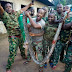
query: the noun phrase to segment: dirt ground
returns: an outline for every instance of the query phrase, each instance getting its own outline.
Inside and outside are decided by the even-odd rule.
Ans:
[[[18,48],[17,56],[16,56],[14,64],[13,64],[11,69],[12,71],[13,72],[38,72],[38,66],[33,60],[28,64],[24,65],[23,62],[24,64],[24,60],[21,58],[19,49]],[[9,53],[9,49],[8,51],[9,47],[9,45],[8,41],[7,36],[3,37],[4,36],[0,37],[0,72],[6,72],[5,68],[6,68],[7,61]],[[56,70],[52,71],[52,70],[49,65],[49,63],[46,69],[44,67],[44,72],[63,72],[64,68],[64,64],[59,62],[57,66]],[[1,36],[1,35],[0,34],[0,36]],[[72,72],[72,71],[71,70],[71,72]]]

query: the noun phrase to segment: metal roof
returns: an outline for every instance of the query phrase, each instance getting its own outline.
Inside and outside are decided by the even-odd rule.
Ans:
[[[50,1],[46,0],[35,0],[38,1],[48,6],[54,6]]]

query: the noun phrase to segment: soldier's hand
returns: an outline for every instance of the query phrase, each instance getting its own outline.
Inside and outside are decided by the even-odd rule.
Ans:
[[[63,18],[60,18],[59,21],[59,23],[62,23],[64,21]]]
[[[61,15],[61,17],[64,17],[64,11]]]
[[[31,11],[28,11],[30,16],[31,12]]]
[[[25,14],[27,16],[29,16],[30,15],[28,11],[26,11]]]

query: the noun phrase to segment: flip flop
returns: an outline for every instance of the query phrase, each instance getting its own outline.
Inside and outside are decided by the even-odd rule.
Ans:
[[[49,63],[51,68],[53,68],[53,63]]]
[[[47,63],[45,63],[44,66],[44,68],[47,68]]]

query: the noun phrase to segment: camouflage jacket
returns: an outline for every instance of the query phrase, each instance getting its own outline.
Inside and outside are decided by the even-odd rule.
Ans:
[[[56,11],[55,16],[56,20],[59,20],[61,18],[61,14],[58,14]]]
[[[7,28],[6,27],[8,35],[9,36],[19,35],[21,32],[20,27],[18,22],[18,18],[21,12],[19,11],[15,12],[17,11],[13,11],[12,14],[8,14],[8,13],[4,11],[4,13],[2,17],[2,21],[5,23]]]
[[[51,41],[53,40],[55,33],[56,35],[56,29],[57,31],[58,24],[49,24],[48,21],[44,29],[44,40]]]
[[[71,31],[72,29],[64,30],[62,28],[60,35],[60,37],[61,41],[65,43],[69,40]],[[69,18],[68,17],[65,21],[65,24],[67,24],[71,22],[72,21],[72,17]]]

